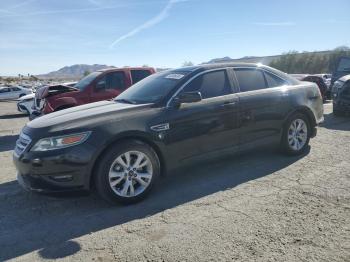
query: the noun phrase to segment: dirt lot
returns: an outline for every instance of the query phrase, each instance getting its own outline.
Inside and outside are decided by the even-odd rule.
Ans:
[[[0,261],[9,259],[30,261],[61,258],[67,260],[94,261],[181,261],[227,261],[231,260],[252,261],[350,261],[350,118],[335,118],[331,113],[331,104],[325,105],[325,122],[319,129],[318,136],[311,141],[310,151],[301,157],[287,157],[279,155],[275,150],[261,150],[187,168],[161,181],[156,191],[145,201],[133,206],[110,206],[94,195],[75,194],[68,196],[45,196],[22,191],[15,179],[15,169],[11,160],[11,152],[20,129],[27,121],[26,117],[17,113],[15,103],[0,102]]]

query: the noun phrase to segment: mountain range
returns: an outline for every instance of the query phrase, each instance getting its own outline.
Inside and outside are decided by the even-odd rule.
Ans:
[[[66,79],[78,79],[88,72],[93,72],[102,69],[108,68],[113,66],[102,65],[98,64],[89,65],[87,64],[77,64],[70,66],[66,66],[56,71],[51,72],[46,74],[36,75],[40,78],[51,78],[55,79],[59,78]]]
[[[56,71],[51,72],[46,74],[38,75],[39,78],[65,79],[72,79],[76,80],[81,78],[87,72],[92,72],[110,67],[115,67],[113,66],[104,65],[96,64],[92,65],[82,64],[78,64],[70,66],[66,66]],[[268,65],[274,60],[279,58],[285,54],[280,55],[268,56],[248,56],[236,59],[231,58],[227,56],[220,58],[216,58],[204,63],[215,63],[236,62],[259,63],[263,64]],[[331,51],[319,51],[315,52],[308,52],[313,53],[317,55],[323,55]],[[160,71],[165,70],[162,68],[158,68],[155,70]],[[306,53],[297,54],[301,56]]]

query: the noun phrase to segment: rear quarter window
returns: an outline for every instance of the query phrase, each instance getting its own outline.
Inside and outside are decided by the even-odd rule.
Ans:
[[[238,69],[234,69],[236,77],[238,81],[240,89],[240,92],[244,92],[257,90],[264,89],[267,87],[266,85],[264,76],[262,71],[258,69],[252,68],[236,68]]]
[[[289,84],[286,81],[275,75],[265,71],[264,73],[268,87],[272,88],[273,87],[277,87]]]

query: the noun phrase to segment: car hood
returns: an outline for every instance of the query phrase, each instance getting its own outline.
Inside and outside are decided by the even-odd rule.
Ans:
[[[60,84],[62,85],[45,86],[40,88],[36,91],[35,97],[38,99],[41,99],[54,95],[62,93],[70,92],[75,91],[79,91],[79,90],[73,87],[68,86],[64,85]]]
[[[99,102],[91,103],[51,113],[35,119],[27,124],[27,127],[32,128],[47,128],[54,132],[69,129],[77,129],[96,126],[103,124],[117,121],[134,116],[136,114],[145,112],[145,108],[151,108],[151,104],[147,104],[137,105],[120,103],[113,101],[101,101]]]

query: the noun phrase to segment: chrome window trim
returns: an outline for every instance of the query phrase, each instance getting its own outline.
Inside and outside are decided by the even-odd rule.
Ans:
[[[261,67],[257,66],[258,67],[232,67],[233,70],[238,69],[258,69],[264,72],[266,72],[271,74],[284,81],[290,85],[291,85],[290,81],[289,81],[286,79],[285,79],[278,75],[273,72]],[[266,87],[268,88],[264,88],[267,89],[271,87]],[[253,91],[255,91],[254,89]],[[238,82],[238,79],[237,80]]]
[[[197,74],[192,77],[181,86],[168,101],[165,108],[169,108],[172,101],[184,88],[187,85],[193,80],[197,77],[198,77],[206,73],[217,71],[225,70],[225,71],[229,70],[233,70],[233,73],[235,69],[258,69],[264,72],[270,73],[271,74],[284,81],[289,85],[286,86],[291,86],[292,84],[290,81],[278,75],[273,72],[261,67],[257,66],[250,66],[252,67],[246,66],[240,66],[236,67],[232,66],[233,67],[228,67],[218,68],[206,70]],[[267,87],[263,90],[267,89],[274,88],[276,87]],[[244,93],[239,90],[237,93]],[[236,76],[234,76],[236,81],[238,82]],[[264,74],[264,78],[265,80],[265,76]],[[229,75],[226,76],[230,77]],[[257,90],[252,90],[255,91]],[[206,98],[209,99],[211,98]],[[207,99],[202,99],[205,100]]]

